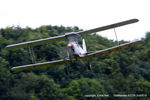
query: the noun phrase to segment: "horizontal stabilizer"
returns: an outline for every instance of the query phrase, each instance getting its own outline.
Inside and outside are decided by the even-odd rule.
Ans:
[[[118,27],[122,26],[133,23],[140,21],[137,19],[131,19],[126,21],[125,21],[113,24],[104,26],[102,27],[97,28],[84,31],[78,32],[76,33],[79,34],[88,34],[97,32],[106,30]]]
[[[19,48],[26,47],[39,45],[50,42],[56,40],[64,39],[65,35],[61,35],[59,36],[53,37],[41,39],[32,41],[24,42],[16,44],[14,44],[6,46],[6,49],[11,50],[13,50]]]
[[[131,47],[144,43],[144,41],[140,40],[138,41],[132,42],[123,44],[109,48],[102,50],[91,53],[90,53],[85,56],[81,58],[85,59],[83,58],[89,58],[103,55],[104,54],[108,54],[115,51],[119,51],[119,50]]]
[[[33,69],[42,68],[46,67],[59,65],[64,64],[70,63],[68,62],[71,60],[68,59],[64,59],[66,60],[59,60],[47,62],[39,63],[26,65],[14,67],[10,70],[15,71],[19,71]]]

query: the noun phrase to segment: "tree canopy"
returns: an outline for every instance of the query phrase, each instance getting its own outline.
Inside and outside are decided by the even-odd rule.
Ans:
[[[0,99],[3,100],[65,100],[87,100],[91,99],[98,100],[107,100],[114,99],[113,94],[140,94],[147,95],[147,97],[140,97],[142,100],[147,100],[150,95],[150,36],[150,32],[146,33],[146,37],[141,39],[145,41],[144,44],[133,47],[119,51],[109,54],[90,59],[92,63],[92,70],[88,70],[86,65],[86,61],[77,61],[70,70],[72,72],[68,75],[64,74],[64,69],[65,65],[55,66],[45,68],[41,69],[30,70],[18,72],[11,72],[10,68],[14,66],[23,65],[32,63],[28,48],[21,48],[14,51],[5,49],[5,46],[11,44],[33,40],[55,36],[74,31],[82,31],[78,27],[74,27],[54,26],[48,25],[46,26],[42,26],[38,28],[34,29],[28,27],[24,28],[18,27],[9,27],[0,29]],[[63,41],[56,41],[33,47],[36,58],[36,62],[41,62],[55,60],[66,57],[66,42],[62,40]],[[103,37],[95,34],[83,36],[86,40],[88,52],[93,51],[100,50],[117,45],[117,42]],[[88,97],[88,95],[106,95],[107,93],[110,97]],[[131,97],[133,98],[125,98],[129,100],[134,100],[139,97]],[[124,43],[128,41],[120,41],[120,43]]]

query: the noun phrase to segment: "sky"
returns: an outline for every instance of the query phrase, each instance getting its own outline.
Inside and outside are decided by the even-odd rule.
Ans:
[[[94,28],[111,24],[135,18],[139,19],[139,22],[132,24],[120,27],[115,29],[119,40],[128,40],[132,41],[138,39],[140,39],[145,36],[145,33],[150,31],[150,16],[149,12],[150,6],[150,1],[148,0],[0,0],[0,28],[3,28],[13,26],[19,26],[24,28],[27,27],[35,28],[39,27],[43,25],[55,25],[59,26],[62,25],[67,27],[69,26],[73,27],[74,26],[78,26],[80,29],[87,30]],[[114,29],[111,29],[106,31],[98,32],[98,34],[108,38],[109,39],[115,39]]]

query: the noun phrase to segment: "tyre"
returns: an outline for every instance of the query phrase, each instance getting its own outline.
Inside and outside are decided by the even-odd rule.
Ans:
[[[92,65],[91,64],[89,61],[88,63],[87,67],[88,65],[88,70],[91,70]]]

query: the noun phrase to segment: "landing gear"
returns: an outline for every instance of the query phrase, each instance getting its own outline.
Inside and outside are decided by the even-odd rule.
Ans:
[[[70,65],[66,65],[66,67],[64,69],[65,74],[68,75],[71,73],[70,68],[70,67],[73,68],[74,62],[72,61],[71,60]]]
[[[89,60],[87,64],[88,70],[92,70],[91,69],[92,66],[90,61]]]
[[[64,70],[65,74],[68,75],[70,74],[69,69],[69,67],[65,67]]]

